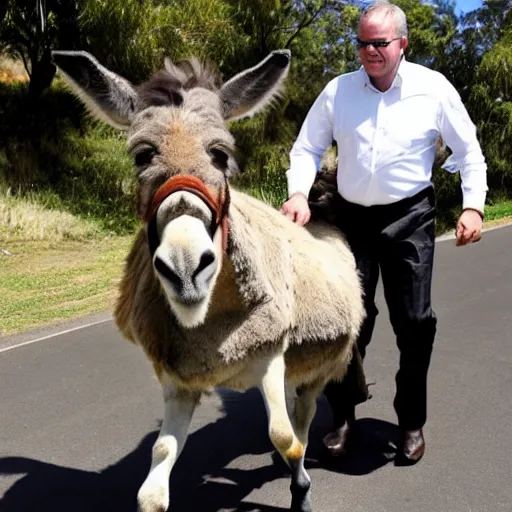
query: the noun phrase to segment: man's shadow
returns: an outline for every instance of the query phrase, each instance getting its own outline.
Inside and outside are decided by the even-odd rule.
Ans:
[[[284,489],[288,490],[289,471],[283,462],[273,462],[273,447],[269,440],[266,413],[258,390],[251,390],[243,394],[222,390],[221,394],[224,416],[191,434],[172,474],[170,485],[172,510],[176,512],[233,510],[241,512],[282,512],[289,509],[242,501],[253,491],[274,480],[283,478]],[[99,472],[88,471],[60,466],[24,457],[7,457],[0,459],[0,476],[23,474],[0,500],[1,512],[50,511],[97,512],[136,511],[136,494],[150,467],[151,449],[158,433],[154,431],[143,438],[137,448],[121,460]],[[339,473],[354,475],[367,475],[390,461],[388,442],[397,440],[397,427],[389,423],[371,419],[360,420],[355,445],[347,456],[339,460],[326,462],[321,439],[328,432],[331,420],[329,408],[325,399],[321,398],[318,405],[318,411],[311,428],[306,464],[307,468],[322,468]],[[234,468],[232,464],[239,456],[268,454],[267,464],[256,468],[242,469]]]

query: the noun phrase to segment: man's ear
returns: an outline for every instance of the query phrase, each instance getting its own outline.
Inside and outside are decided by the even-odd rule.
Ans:
[[[408,45],[408,38],[406,37],[402,37],[400,41],[401,48],[401,52],[402,56],[404,54],[406,49]]]
[[[110,71],[99,63],[92,55],[83,51],[53,51],[52,56],[53,60],[64,80],[76,95],[85,105],[94,116],[116,128],[127,129],[131,123],[137,100],[137,94],[133,86],[124,78]]]

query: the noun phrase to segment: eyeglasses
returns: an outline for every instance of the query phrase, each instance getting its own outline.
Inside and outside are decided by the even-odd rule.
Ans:
[[[375,48],[385,48],[389,46],[393,41],[402,39],[402,37],[397,37],[389,41],[364,41],[357,38],[357,44],[360,49],[365,49],[369,46],[373,46]]]

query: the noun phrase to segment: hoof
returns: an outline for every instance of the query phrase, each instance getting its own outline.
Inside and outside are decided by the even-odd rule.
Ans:
[[[144,484],[139,491],[137,498],[138,508],[138,512],[166,512],[169,505],[169,500],[168,489],[157,485]]]
[[[308,491],[305,496],[301,497],[293,497],[291,507],[289,512],[312,512],[312,509],[310,499],[310,494]]]
[[[310,502],[311,490],[310,492],[311,483],[308,475],[304,472],[299,475],[296,482],[292,483],[290,487],[292,498],[290,512],[312,512],[311,501]]]

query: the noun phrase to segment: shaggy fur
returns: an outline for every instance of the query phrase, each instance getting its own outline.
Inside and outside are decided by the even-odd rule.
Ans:
[[[309,427],[315,413],[317,396],[330,379],[343,379],[363,317],[363,300],[355,262],[339,230],[317,220],[302,229],[271,207],[229,187],[227,179],[237,171],[234,139],[225,122],[261,111],[279,97],[290,65],[290,51],[277,50],[253,67],[239,73],[222,85],[213,72],[193,59],[178,66],[166,61],[166,70],[138,88],[102,67],[93,57],[83,52],[52,52],[67,81],[93,112],[97,111],[114,126],[128,127],[128,147],[137,167],[139,214],[145,219],[156,192],[164,182],[182,175],[200,180],[222,211],[222,234],[200,219],[212,215],[207,206],[187,191],[165,198],[145,230],[140,231],[129,254],[114,315],[119,329],[129,339],[143,346],[163,386],[165,410],[160,433],[154,445],[150,472],[138,492],[138,505],[141,512],[160,512],[169,508],[169,476],[185,442],[193,411],[202,393],[218,385],[242,390],[256,385],[261,390],[267,412],[270,440],[291,469],[292,512],[310,512],[310,479],[303,465]],[[286,408],[285,379],[296,392],[293,415]],[[326,203],[325,187],[313,190],[312,205]],[[228,214],[229,234],[226,229],[224,213]],[[359,384],[364,392],[364,378]]]
[[[342,378],[364,314],[360,286],[353,257],[341,234],[332,227],[319,223],[311,224],[309,230],[298,227],[272,208],[242,193],[231,189],[230,227],[227,257],[216,286],[216,293],[222,290],[225,307],[220,310],[211,309],[205,325],[192,329],[183,329],[175,320],[154,273],[147,247],[146,232],[141,230],[129,254],[121,287],[121,293],[115,312],[116,324],[127,338],[140,344],[152,361],[182,386],[203,391],[217,385],[233,385],[232,379],[250,359],[265,351],[286,350],[288,344],[287,375],[292,381],[311,382],[318,377],[317,372],[323,363],[335,358],[332,371],[335,378]],[[213,304],[219,303],[214,291]]]

